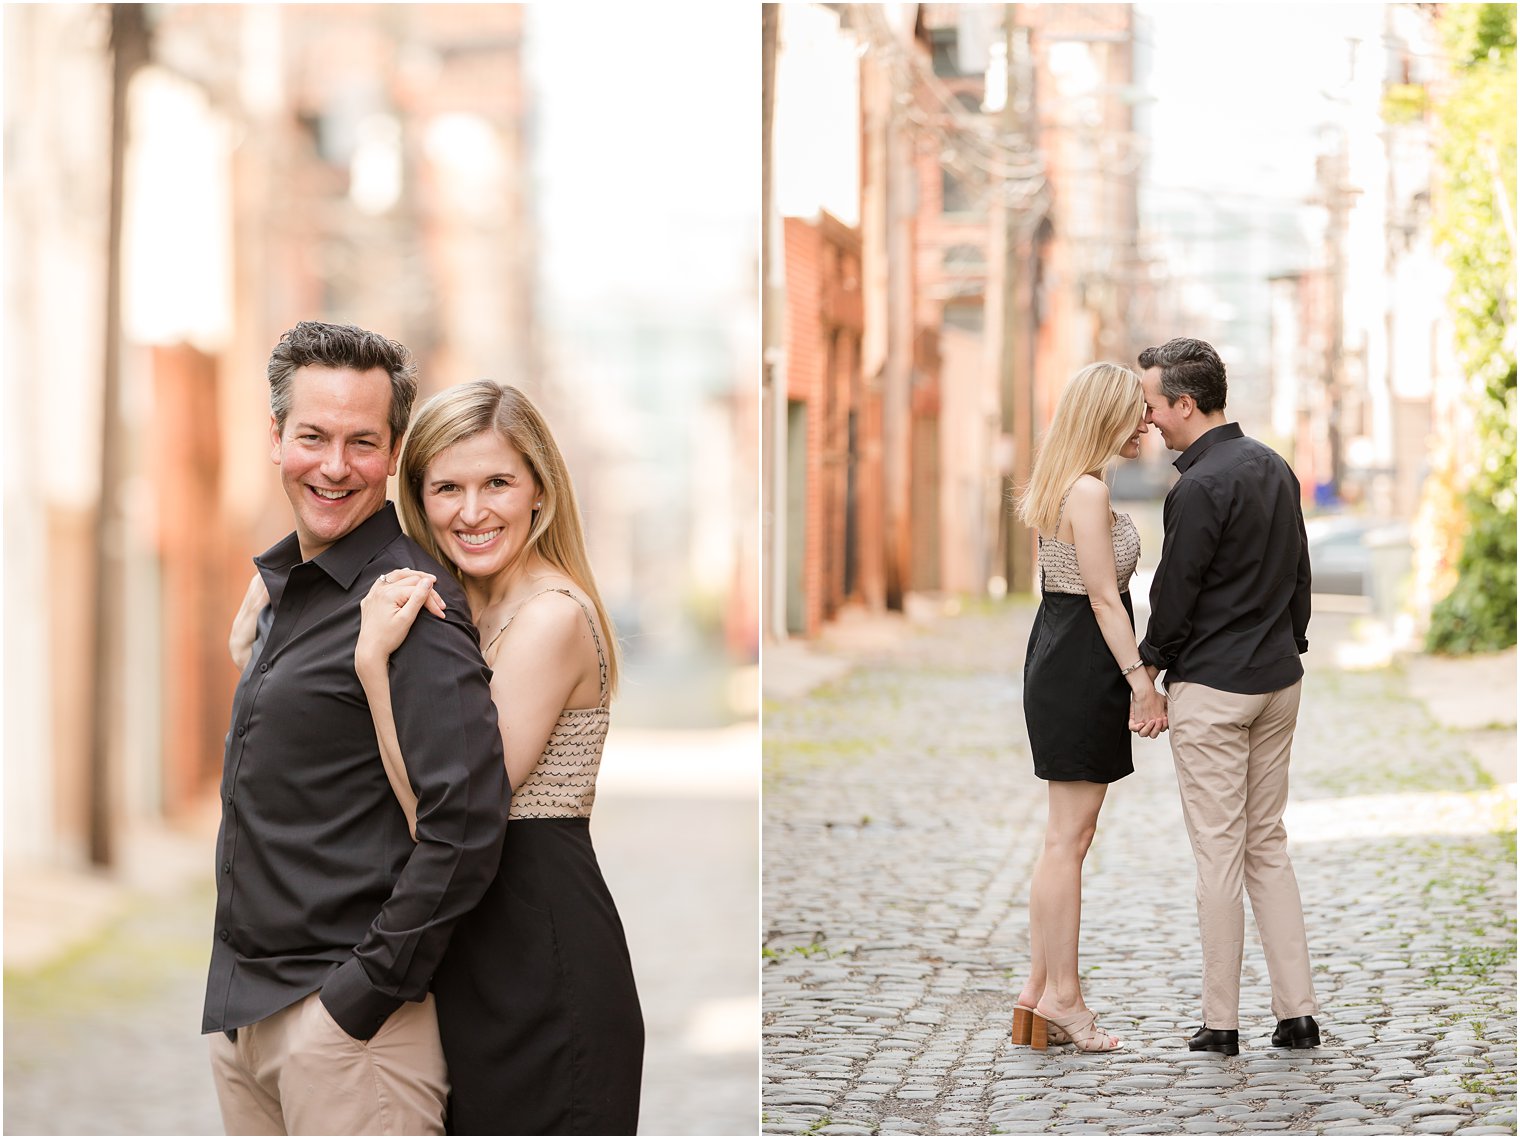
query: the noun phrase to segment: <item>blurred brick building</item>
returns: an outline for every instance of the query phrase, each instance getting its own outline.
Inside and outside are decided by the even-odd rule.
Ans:
[[[216,781],[235,673],[224,651],[227,624],[250,575],[249,557],[289,530],[288,507],[270,470],[265,360],[279,333],[304,317],[361,323],[407,343],[418,355],[424,393],[476,376],[534,378],[534,248],[526,154],[528,122],[521,62],[522,8],[508,5],[171,5],[18,5],[5,9],[7,291],[5,492],[6,854],[14,863],[111,864],[128,820],[193,812]]]
[[[1133,17],[1129,5],[786,5],[768,13],[765,31],[770,75],[764,176],[768,203],[764,441],[766,635],[812,635],[847,607],[900,608],[908,590],[977,594],[1032,587],[1033,552],[1025,528],[1010,525],[1011,491],[1027,472],[1035,439],[1065,378],[1091,359],[1130,359],[1147,290],[1137,242],[1136,186],[1141,152],[1133,126]]]

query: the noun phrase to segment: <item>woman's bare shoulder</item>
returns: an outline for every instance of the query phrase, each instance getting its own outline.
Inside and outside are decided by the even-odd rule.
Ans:
[[[1073,483],[1068,495],[1068,509],[1074,508],[1084,512],[1104,512],[1109,510],[1110,496],[1108,487],[1103,480],[1092,475],[1084,474]]]
[[[586,608],[579,592],[569,581],[546,583],[544,590],[525,600],[518,609],[503,639],[549,643],[573,644],[587,632]]]

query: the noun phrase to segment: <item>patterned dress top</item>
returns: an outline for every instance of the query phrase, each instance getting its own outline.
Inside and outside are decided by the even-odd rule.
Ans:
[[[526,603],[549,592],[561,593],[577,602],[588,620],[597,652],[600,671],[600,699],[597,707],[562,710],[532,771],[511,795],[508,819],[590,818],[595,797],[597,776],[610,720],[608,704],[608,668],[594,614],[572,592],[563,588],[549,588],[524,600],[485,648],[488,652]]]
[[[1037,556],[1042,592],[1086,595],[1087,591],[1079,569],[1075,545],[1039,535]],[[1130,514],[1114,513],[1111,532],[1119,593],[1125,593],[1138,562],[1140,553],[1140,537]],[[1062,499],[1055,528],[1058,533],[1065,505],[1070,493],[1069,489]]]

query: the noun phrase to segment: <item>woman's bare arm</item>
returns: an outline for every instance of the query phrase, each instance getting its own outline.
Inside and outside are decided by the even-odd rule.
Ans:
[[[1123,670],[1140,659],[1135,633],[1120,598],[1112,541],[1113,518],[1107,485],[1095,477],[1084,476],[1073,486],[1068,499],[1067,516],[1071,524],[1078,565],[1099,629],[1118,667]],[[1132,691],[1132,721],[1141,725],[1139,733],[1152,738],[1166,727],[1165,701],[1144,666],[1129,672],[1126,677]]]

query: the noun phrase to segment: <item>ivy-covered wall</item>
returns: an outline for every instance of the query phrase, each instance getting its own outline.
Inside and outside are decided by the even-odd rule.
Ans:
[[[1514,242],[1516,178],[1516,8],[1510,4],[1447,4],[1440,8],[1441,33],[1451,64],[1451,84],[1434,105],[1438,137],[1438,186],[1434,235],[1455,278],[1449,300],[1457,362],[1468,381],[1475,438],[1439,442],[1422,514],[1440,520],[1425,531],[1422,539],[1447,545],[1450,588],[1432,608],[1426,647],[1435,652],[1468,653],[1503,648],[1516,644],[1516,347]]]

